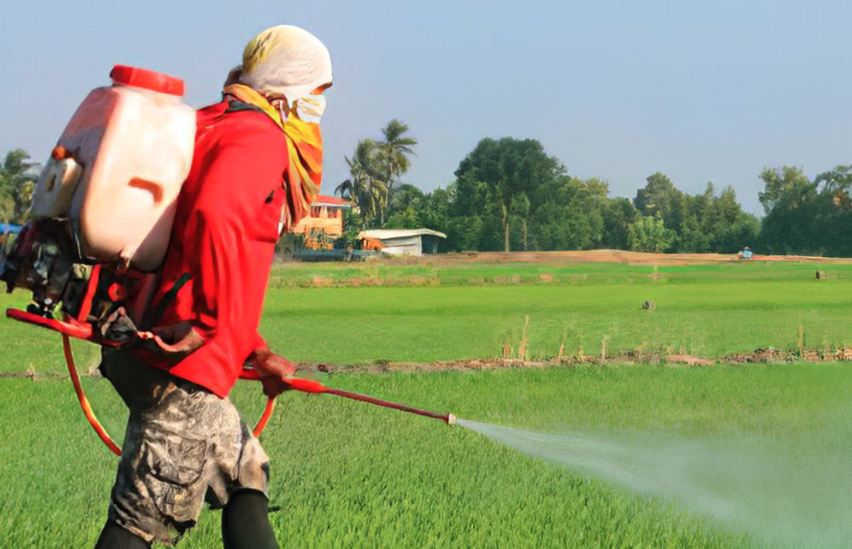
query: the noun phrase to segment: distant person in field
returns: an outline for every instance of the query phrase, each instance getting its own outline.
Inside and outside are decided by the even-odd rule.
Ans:
[[[165,298],[168,305],[150,329],[159,337],[131,350],[104,350],[101,368],[130,409],[123,450],[111,496],[107,521],[95,549],[143,549],[156,542],[171,544],[196,523],[205,501],[213,508],[222,509],[222,532],[225,549],[265,549],[278,547],[268,517],[268,457],[227,397],[246,362],[262,374],[265,393],[275,396],[287,388],[282,378],[293,373],[293,365],[269,349],[257,332],[275,245],[280,234],[307,214],[321,179],[322,143],[319,124],[325,105],[323,93],[332,83],[331,60],[325,45],[308,32],[293,26],[277,26],[261,33],[246,46],[242,65],[229,74],[222,101],[198,111],[195,151],[191,170],[179,196],[175,221],[154,304]]]

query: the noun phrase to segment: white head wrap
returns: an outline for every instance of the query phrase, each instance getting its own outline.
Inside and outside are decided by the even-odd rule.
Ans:
[[[291,105],[297,100],[303,98],[316,88],[332,81],[332,66],[329,52],[323,43],[313,35],[301,28],[289,25],[279,25],[263,31],[248,43],[244,51],[240,82],[262,92],[284,94]]]

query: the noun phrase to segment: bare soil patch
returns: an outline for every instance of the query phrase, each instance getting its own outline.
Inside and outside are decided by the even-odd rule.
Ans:
[[[739,353],[719,358],[711,358],[682,354],[663,354],[651,353],[641,350],[631,351],[614,356],[566,356],[535,360],[527,360],[515,358],[481,358],[452,361],[441,361],[430,363],[384,361],[349,365],[320,363],[299,365],[304,369],[328,373],[359,373],[374,374],[396,372],[410,373],[453,370],[474,371],[521,368],[544,368],[564,366],[599,365],[677,365],[689,367],[709,367],[725,364],[768,364],[852,362],[852,347],[816,350],[786,351],[769,347],[746,353]]]
[[[609,262],[636,265],[683,265],[743,261],[735,254],[659,254],[614,250],[594,250],[588,251],[524,252],[481,252],[453,253],[424,257],[425,261],[438,264],[445,263],[461,263],[473,261],[485,263],[517,263],[592,262]],[[755,255],[751,261],[780,261],[811,262],[829,264],[845,264],[852,263],[852,258],[830,258],[807,256]]]

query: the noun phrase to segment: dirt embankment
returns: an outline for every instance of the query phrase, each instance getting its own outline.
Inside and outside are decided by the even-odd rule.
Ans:
[[[516,358],[483,358],[427,363],[383,361],[351,365],[319,364],[303,364],[299,367],[309,370],[330,373],[359,373],[374,374],[394,372],[405,372],[409,373],[454,370],[482,371],[487,370],[529,368],[535,369],[589,365],[611,366],[648,365],[656,366],[665,365],[695,367],[709,367],[719,365],[812,363],[819,362],[852,362],[852,348],[847,347],[834,349],[789,351],[771,348],[745,353],[738,353],[723,357],[710,358],[681,354],[657,354],[638,351],[632,351],[614,356],[575,356],[536,360],[524,360]]]
[[[604,357],[598,356],[578,355],[532,360],[507,357],[479,358],[445,361],[437,361],[433,363],[381,361],[351,364],[313,363],[299,363],[296,375],[310,377],[312,372],[362,374],[379,374],[396,372],[409,373],[444,371],[480,371],[506,369],[538,369],[558,367],[595,366],[662,366],[709,367],[726,364],[733,365],[757,364],[824,363],[852,362],[852,347],[786,351],[770,347],[750,352],[712,358],[681,354],[658,354],[641,350],[625,352],[617,355]],[[29,369],[22,372],[0,372],[0,380],[7,378],[26,378],[36,381],[67,378],[67,372],[51,370],[39,372]],[[101,377],[97,367],[91,367],[81,375],[88,377]]]
[[[735,254],[660,254],[614,250],[593,250],[588,251],[526,252],[480,252],[454,253],[424,257],[427,261],[439,263],[460,263],[472,261],[487,263],[550,263],[566,261],[587,262],[609,262],[642,265],[684,265],[708,263],[743,261]],[[852,258],[830,258],[805,256],[755,255],[751,261],[803,261],[829,264],[852,263]]]

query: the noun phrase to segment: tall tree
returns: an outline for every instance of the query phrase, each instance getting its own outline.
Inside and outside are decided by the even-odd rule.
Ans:
[[[32,195],[35,182],[38,176],[38,164],[32,162],[29,154],[21,149],[16,149],[7,153],[0,168],[0,194],[9,202],[10,206],[5,214],[14,222],[23,222],[32,199]]]
[[[820,188],[820,192],[828,195],[836,206],[848,209],[852,208],[852,165],[840,165],[831,170],[820,174],[814,179],[814,183]]]
[[[413,147],[417,145],[417,139],[406,135],[410,127],[397,119],[393,119],[382,129],[383,139],[375,142],[377,151],[376,158],[381,170],[382,180],[387,184],[389,197],[393,195],[394,189],[394,184],[410,167],[409,155],[414,155]],[[382,224],[384,224],[384,212],[382,212]]]
[[[625,250],[629,250],[628,231],[629,225],[635,222],[639,214],[633,203],[630,199],[621,197],[616,197],[606,201],[603,213],[604,228],[601,245],[606,248],[610,249]]]
[[[637,251],[657,253],[663,253],[669,250],[676,238],[676,233],[666,228],[662,219],[654,216],[645,216],[628,227],[628,239],[631,250]]]
[[[490,234],[490,225],[497,224],[502,232],[503,248],[506,252],[511,250],[511,232],[513,220],[526,220],[530,210],[530,198],[540,186],[551,184],[556,177],[564,174],[564,168],[558,160],[546,154],[540,142],[530,139],[520,140],[512,138],[493,139],[487,138],[480,141],[475,148],[460,164],[456,172],[456,211],[463,216],[476,216],[481,218],[484,236]]]
[[[819,221],[821,240],[829,254],[842,257],[852,257],[852,241],[849,237],[852,232],[852,165],[841,165],[819,175],[813,181],[819,188],[820,206],[820,217]]]
[[[424,193],[418,188],[412,185],[407,184],[399,186],[391,196],[387,211],[386,227],[397,229],[410,229],[419,228],[420,224],[418,218],[421,212],[425,209],[422,203],[425,199]]]
[[[641,212],[643,216],[655,216],[664,217],[671,209],[673,196],[679,192],[671,180],[664,174],[660,172],[656,172],[647,178],[645,187],[638,190],[634,203],[637,209]]]
[[[800,168],[785,166],[778,169],[764,169],[760,176],[764,183],[764,191],[759,193],[759,199],[766,212],[762,228],[761,239],[764,246],[772,253],[792,253],[821,254],[826,250],[826,243],[816,222],[823,207],[821,203],[816,184],[810,181]]]
[[[383,178],[381,165],[378,159],[378,150],[374,141],[370,139],[364,139],[359,141],[351,158],[345,157],[350,173],[350,177],[337,186],[334,192],[343,198],[357,203],[365,226],[369,226],[373,221],[380,219],[383,223],[383,217],[388,201],[388,184]]]
[[[608,189],[607,184],[593,178],[587,181],[566,176],[559,176],[554,183],[540,187],[535,195],[537,204],[532,223],[533,241],[536,248],[541,250],[592,249],[600,246],[603,236],[605,223],[604,218]]]

